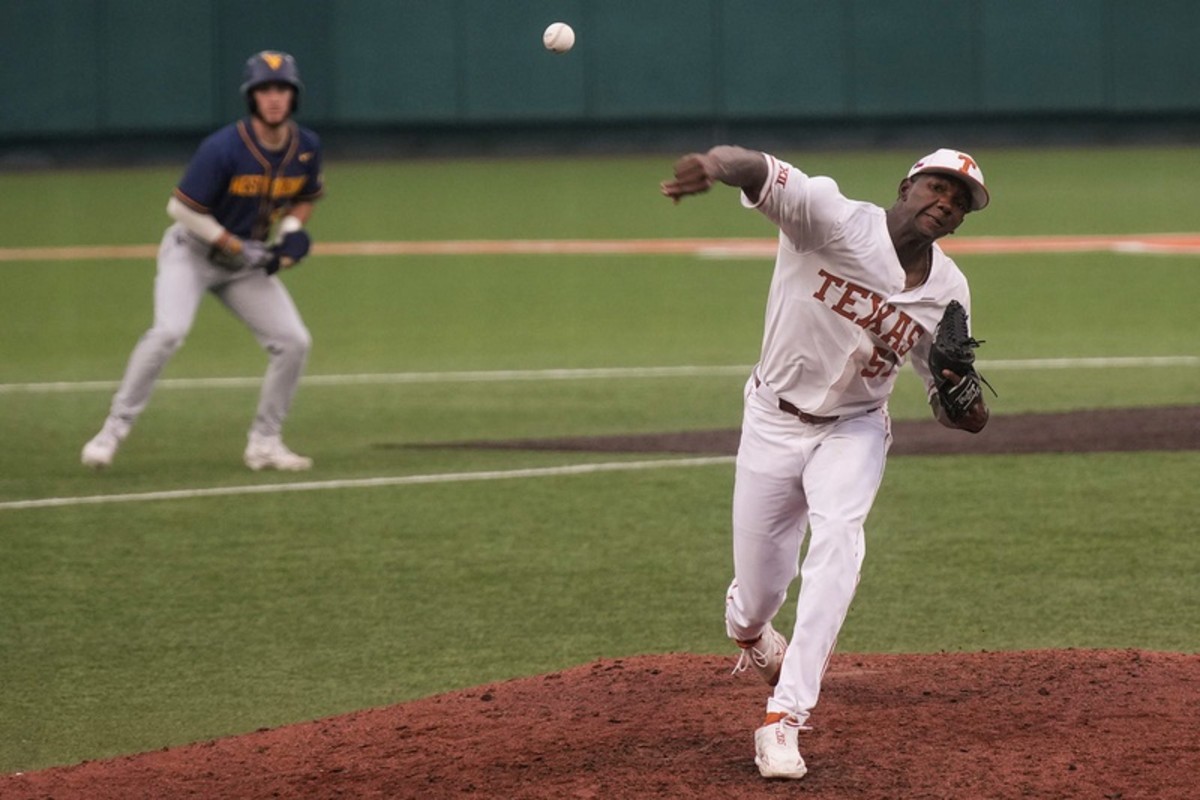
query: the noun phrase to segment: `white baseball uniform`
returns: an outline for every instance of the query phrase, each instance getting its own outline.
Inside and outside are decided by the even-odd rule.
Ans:
[[[929,388],[932,384],[927,362],[931,334],[949,301],[957,300],[970,310],[967,281],[953,261],[934,243],[929,274],[922,284],[905,291],[906,276],[890,236],[883,207],[844,198],[832,178],[811,176],[767,154],[768,176],[756,203],[742,193],[742,205],[758,210],[780,228],[777,257],[768,300],[760,360],[746,385],[742,434],[738,453],[733,504],[734,577],[726,600],[727,635],[738,640],[754,639],[780,610],[792,581],[801,576],[795,626],[767,712],[793,713],[803,724],[817,702],[821,680],[857,586],[865,549],[864,524],[881,481],[891,437],[887,405],[900,366],[909,358]],[[812,537],[801,569],[800,550],[810,528]]]

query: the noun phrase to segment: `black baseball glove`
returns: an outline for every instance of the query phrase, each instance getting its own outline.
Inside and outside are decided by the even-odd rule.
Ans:
[[[934,331],[929,358],[929,365],[938,399],[948,418],[956,422],[964,417],[973,403],[981,396],[981,382],[995,393],[991,386],[974,368],[975,350],[983,343],[970,336],[965,308],[953,299],[945,310],[942,318]],[[959,376],[958,382],[943,376],[943,370],[948,370]]]
[[[270,248],[273,258],[264,266],[268,274],[275,274],[281,268],[288,268],[300,262],[309,252],[311,245],[311,239],[308,233],[303,230],[288,232],[279,242]]]

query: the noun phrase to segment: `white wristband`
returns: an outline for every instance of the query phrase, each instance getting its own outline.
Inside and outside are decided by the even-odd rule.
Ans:
[[[292,215],[286,215],[280,222],[278,230],[279,235],[282,236],[292,232],[298,231],[303,228],[303,224],[300,219]]]

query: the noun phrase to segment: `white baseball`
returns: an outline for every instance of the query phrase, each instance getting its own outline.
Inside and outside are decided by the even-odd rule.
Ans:
[[[555,22],[546,29],[543,35],[543,42],[546,49],[556,53],[565,53],[573,48],[575,41],[575,33],[571,26],[562,22]]]

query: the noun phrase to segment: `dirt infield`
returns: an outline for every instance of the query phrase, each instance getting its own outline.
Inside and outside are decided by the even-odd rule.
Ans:
[[[753,764],[752,729],[760,721],[766,689],[749,674],[730,675],[733,658],[676,654],[600,661],[558,673],[490,685],[385,708],[118,759],[0,778],[0,796],[10,800],[137,800],[141,798],[421,798],[494,798],[501,800],[664,798],[727,800],[786,796],[838,800],[1068,798],[1171,800],[1194,797],[1200,757],[1200,657],[1138,651],[1067,651],[834,657],[812,731],[801,736],[810,774],[799,783],[761,780]]]
[[[1019,454],[1061,452],[1120,452],[1154,450],[1200,450],[1200,405],[1195,406],[1105,410],[998,416],[992,419],[984,431],[974,436],[948,429],[933,421],[894,421],[891,455],[970,454]],[[735,454],[740,433],[737,429],[656,434],[496,441],[478,441],[422,445],[426,447],[444,447],[605,452],[653,452]]]
[[[767,782],[753,766],[752,731],[762,715],[767,689],[748,674],[730,675],[734,656],[656,655],[601,661],[556,673],[472,688],[419,701],[160,751],[0,778],[0,798],[7,800],[138,800],[142,798],[329,798],[494,798],[501,800],[664,798],[727,800],[786,796],[839,800],[1063,798],[1173,800],[1200,796],[1200,656],[1121,649],[913,655],[834,655],[816,715],[800,743],[811,773],[800,782]],[[1200,449],[1200,407],[998,417],[978,436],[970,437],[923,422],[896,422],[893,454],[1008,453]],[[447,446],[655,452],[733,453],[737,430],[639,436],[441,444]]]

